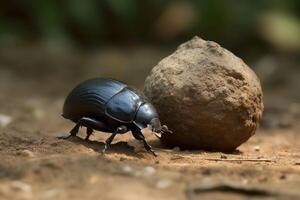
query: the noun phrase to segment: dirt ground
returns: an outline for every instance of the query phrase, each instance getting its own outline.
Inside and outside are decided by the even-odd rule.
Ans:
[[[180,149],[165,149],[155,137],[145,129],[146,138],[158,153],[158,158],[144,151],[140,143],[133,139],[130,133],[117,137],[110,149],[104,154],[100,153],[108,134],[97,132],[91,137],[91,141],[84,141],[85,129],[81,129],[79,137],[63,140],[57,139],[57,136],[67,135],[73,124],[60,116],[63,102],[67,93],[76,83],[89,77],[102,76],[111,76],[128,82],[140,89],[147,73],[159,60],[171,52],[143,48],[131,49],[125,51],[113,49],[85,53],[63,49],[42,50],[37,46],[18,49],[0,49],[0,192],[0,199],[99,199],[104,200],[167,199],[189,199],[300,199],[300,147],[299,118],[300,108],[297,97],[293,102],[285,88],[279,88],[266,91],[265,96],[266,111],[262,126],[250,140],[231,153],[196,151],[180,151]],[[293,72],[289,81],[299,80],[299,71]],[[290,94],[294,96],[294,88]],[[283,84],[288,85],[293,83],[288,82]]]

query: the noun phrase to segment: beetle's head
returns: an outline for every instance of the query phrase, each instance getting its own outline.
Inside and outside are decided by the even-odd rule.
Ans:
[[[149,103],[145,103],[143,104],[142,104],[137,112],[135,120],[135,122],[140,128],[144,128],[148,127],[157,137],[161,137],[161,134],[167,133],[171,133],[171,132],[166,125],[161,125],[157,112],[153,105]]]
[[[139,108],[136,114],[135,121],[138,126],[142,129],[142,128],[146,128],[149,125],[153,125],[157,128],[159,129],[160,127],[160,123],[159,121],[157,112],[153,105],[149,103],[143,103]]]
[[[165,125],[161,125],[160,120],[157,118],[153,118],[150,123],[149,125],[148,123],[148,128],[159,138],[161,138],[161,135],[164,134],[168,134],[172,133],[172,131],[168,129],[169,128]]]

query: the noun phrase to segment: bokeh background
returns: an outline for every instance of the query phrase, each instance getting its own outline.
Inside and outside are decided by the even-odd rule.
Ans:
[[[195,35],[200,35],[205,38],[216,41],[235,52],[259,54],[272,51],[297,52],[300,46],[299,39],[299,27],[300,3],[296,0],[267,0],[244,2],[233,0],[220,1],[216,0],[190,0],[186,1],[178,0],[173,1],[167,0],[146,1],[130,0],[101,1],[93,0],[84,1],[76,0],[52,0],[36,1],[32,0],[22,1],[11,0],[13,1],[2,1],[0,9],[1,24],[0,29],[0,37],[1,45],[20,45],[32,42],[44,42],[50,45],[65,45],[74,47],[95,48],[105,45],[117,45],[148,44],[162,46],[175,46]]]
[[[0,69],[2,96],[13,96],[17,88],[17,93],[27,95],[39,95],[50,98],[57,96],[63,97],[76,83],[85,79],[97,76],[107,76],[122,80],[142,90],[145,78],[149,72],[161,59],[174,51],[178,45],[197,35],[207,40],[214,40],[240,57],[255,70],[261,80],[265,94],[266,111],[262,125],[266,127],[288,127],[296,119],[300,111],[300,95],[299,90],[300,80],[300,2],[296,0],[264,0],[246,1],[228,0],[224,1],[214,0],[142,0],[85,0],[45,0],[41,1],[33,0],[19,1],[15,0],[5,1],[1,0],[0,5]]]
[[[75,199],[154,199],[159,200],[188,199],[267,199],[300,199],[299,189],[300,183],[300,40],[300,0],[294,0],[141,0],[0,0],[0,199],[53,199],[58,200]],[[106,155],[101,153],[108,135],[103,133],[96,133],[91,136],[91,141],[84,141],[85,128],[81,129],[78,137],[67,140],[60,140],[55,137],[67,134],[75,124],[61,117],[62,107],[66,96],[73,87],[83,80],[94,77],[110,77],[121,80],[139,89],[143,89],[145,79],[151,70],[160,60],[174,52],[179,44],[189,40],[196,35],[206,40],[215,41],[241,58],[254,70],[260,79],[263,87],[265,109],[261,123],[256,135],[232,153],[193,151],[182,151],[178,148],[168,149],[161,146],[158,139],[148,132],[145,137],[158,153],[159,157],[153,157],[129,134],[118,135]],[[231,192],[223,191],[224,186]],[[228,181],[229,185],[222,185]]]

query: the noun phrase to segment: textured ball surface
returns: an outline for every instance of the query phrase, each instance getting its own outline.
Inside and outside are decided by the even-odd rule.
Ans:
[[[193,39],[183,44],[171,55],[165,58],[154,67],[146,80],[144,91],[146,95],[156,107],[159,113],[162,122],[168,125],[173,134],[166,134],[162,135],[162,143],[170,147],[176,146],[186,149],[199,149],[223,151],[231,151],[235,149],[250,138],[254,134],[262,115],[263,110],[262,93],[260,82],[254,72],[239,58],[230,52],[214,42],[202,40],[200,37],[194,37]]]

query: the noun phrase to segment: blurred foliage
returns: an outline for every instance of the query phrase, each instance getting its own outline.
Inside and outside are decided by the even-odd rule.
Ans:
[[[0,0],[0,45],[22,44],[28,42],[45,41],[49,43],[75,45],[86,47],[93,47],[105,44],[123,44],[142,43],[177,44],[197,34],[206,39],[217,41],[233,50],[238,48],[241,52],[245,48],[257,50],[267,48],[285,51],[299,51],[300,45],[300,0],[257,0],[249,1],[227,0],[151,0],[66,0],[12,0],[8,1]]]

